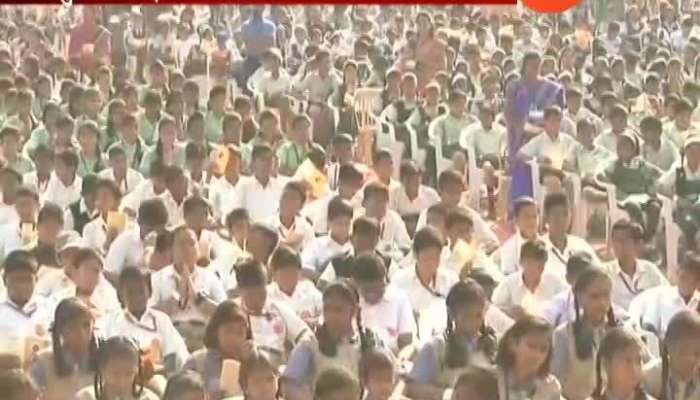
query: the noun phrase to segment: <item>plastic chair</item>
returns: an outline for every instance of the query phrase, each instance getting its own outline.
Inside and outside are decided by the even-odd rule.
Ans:
[[[618,202],[616,192],[616,188],[613,184],[605,183],[600,184],[605,188],[607,197],[607,210],[606,233],[606,244],[610,250],[610,246],[612,226],[618,221],[629,217],[626,211],[618,206]]]
[[[374,113],[373,110],[376,99],[381,98],[382,89],[378,88],[359,88],[355,93],[353,103],[355,114],[357,119],[358,129],[374,126],[378,118]]]
[[[676,284],[678,280],[678,275],[679,259],[678,255],[679,249],[679,244],[682,234],[681,229],[675,221],[673,215],[673,199],[663,196],[659,196],[662,204],[661,216],[665,232],[666,266],[666,273],[669,280],[672,284]]]
[[[436,178],[435,176],[436,183],[439,178],[440,174],[445,170],[449,169],[452,165],[452,160],[443,157],[442,146],[442,140],[441,136],[436,134],[435,131],[437,125],[436,121],[440,120],[435,120],[430,123],[428,130],[428,135],[433,144],[435,152],[436,172]]]

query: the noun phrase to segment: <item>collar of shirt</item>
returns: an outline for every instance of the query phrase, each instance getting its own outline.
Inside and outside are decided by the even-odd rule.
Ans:
[[[26,317],[31,317],[38,308],[38,304],[36,300],[36,296],[32,296],[29,301],[28,301],[21,307],[15,304],[9,297],[5,300],[5,304],[19,313],[24,315]]]
[[[149,308],[146,308],[140,319],[137,318],[126,309],[123,311],[126,320],[131,323],[140,327],[146,330],[153,332],[157,331],[157,325],[155,317]]]

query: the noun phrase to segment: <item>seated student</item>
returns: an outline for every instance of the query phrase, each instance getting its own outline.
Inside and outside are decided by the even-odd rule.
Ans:
[[[585,240],[576,236],[568,234],[569,229],[571,225],[571,205],[566,194],[562,192],[548,193],[544,200],[544,221],[547,228],[547,235],[543,237],[548,249],[548,257],[545,269],[553,273],[565,276],[567,263],[572,254],[578,252],[585,252],[593,256],[592,263],[600,263],[594,250],[589,243]]]
[[[243,209],[233,210],[226,216],[224,226],[228,232],[228,237],[221,236],[221,240],[217,240],[214,250],[216,257],[212,262],[210,266],[224,284],[224,286],[227,291],[235,289],[235,265],[243,258],[250,256],[246,250],[248,233],[250,228],[250,221],[247,210]]]
[[[627,311],[633,299],[642,292],[654,287],[668,285],[668,281],[656,265],[649,261],[639,258],[643,241],[642,228],[637,224],[623,219],[614,224],[611,231],[612,245],[616,259],[605,265],[613,281],[612,302]]]
[[[3,148],[1,153],[8,167],[16,171],[21,175],[31,172],[35,169],[33,162],[20,151],[19,145],[22,139],[18,130],[18,129],[10,125],[5,125],[0,131],[0,144]]]
[[[118,186],[114,181],[103,179],[99,179],[96,184],[94,198],[96,215],[94,219],[86,224],[82,229],[82,233],[86,246],[96,249],[103,254],[107,253],[112,243],[121,232],[121,229],[129,229],[129,227],[124,214],[125,222],[124,226],[109,226],[110,214],[116,214],[121,200],[122,194]]]
[[[64,221],[63,217],[64,213],[55,204],[48,203],[43,206],[39,213],[37,218],[36,231],[34,234],[34,238],[28,246],[29,250],[36,259],[39,267],[57,267],[59,263],[56,250],[58,235],[61,231]],[[32,236],[31,232],[28,236]]]
[[[207,167],[208,155],[213,151],[202,144],[188,142],[185,148],[185,156],[184,173],[187,179],[192,192],[204,196],[208,196],[209,187],[212,177],[206,169]]]
[[[137,170],[139,167],[144,153],[147,148],[146,145],[138,134],[139,122],[136,116],[132,113],[126,113],[119,128],[119,140],[114,143],[107,148],[107,153],[110,154],[113,147],[120,147],[124,150],[127,160],[127,165],[129,169]]]
[[[82,179],[76,173],[78,165],[78,155],[73,151],[68,150],[55,154],[54,171],[42,196],[42,203],[48,202],[52,202],[63,209],[67,207],[71,204],[81,199],[81,191]]]
[[[641,121],[639,125],[644,145],[640,156],[646,161],[655,166],[662,171],[667,171],[675,164],[679,161],[680,157],[678,149],[675,144],[663,134],[662,122],[657,117],[651,116],[646,116]]]
[[[499,395],[498,380],[495,373],[492,369],[475,366],[468,366],[465,370],[457,379],[452,389],[452,393],[451,397],[445,397],[446,399],[455,400],[500,400]]]
[[[595,145],[606,149],[615,155],[616,151],[618,137],[622,135],[628,127],[628,113],[626,108],[619,104],[615,104],[610,111],[607,118],[610,122],[610,129],[604,132],[600,132],[594,141]]]
[[[330,202],[337,197],[349,202],[354,210],[358,208],[359,204],[357,200],[358,191],[362,188],[363,180],[363,175],[355,164],[351,163],[339,166],[338,179],[338,183],[336,189],[325,196],[307,203],[302,210],[300,214],[312,222],[314,229],[317,234],[324,234],[328,232],[330,222],[328,216],[328,211]]]
[[[69,230],[73,230],[82,235],[84,226],[98,216],[98,211],[95,206],[96,190],[98,179],[96,175],[91,174],[83,177],[81,188],[81,195],[80,199],[68,205],[65,211],[65,218],[64,229]]]
[[[279,394],[279,381],[280,371],[269,359],[263,352],[255,351],[245,359],[241,365],[239,372],[239,385],[243,394],[243,399],[262,400],[275,400],[280,399]]]
[[[642,343],[634,333],[627,328],[617,327],[609,330],[600,343],[597,353],[596,376],[595,390],[589,399],[613,399],[617,398],[628,399],[653,400],[655,399],[648,395],[643,386],[642,359]],[[606,371],[606,378],[601,374]]]
[[[119,234],[115,239],[110,247],[105,259],[105,269],[107,277],[112,281],[116,282],[118,276],[123,268],[128,265],[141,266],[145,248],[144,242],[151,233],[156,234],[164,230],[167,222],[168,217],[167,210],[161,199],[151,199],[140,203],[136,226]]]
[[[230,204],[234,196],[237,185],[242,181],[241,176],[241,156],[240,149],[234,145],[227,145],[225,149],[227,156],[227,160],[222,175],[217,178],[213,178],[209,186],[208,196],[208,200],[212,208],[212,212],[217,220],[223,219],[228,213],[232,211]]]
[[[354,374],[342,369],[330,366],[326,371],[320,374],[313,390],[313,397],[309,394],[309,398],[316,400],[348,400],[360,398],[361,389],[358,381]],[[284,396],[289,399],[293,400],[296,398]]]
[[[206,392],[213,399],[219,399],[229,396],[239,393],[225,393],[225,382],[221,382],[223,365],[228,359],[241,363],[251,356],[254,351],[254,343],[248,318],[240,306],[231,300],[225,300],[217,306],[207,324],[204,336],[204,348],[194,352],[185,365],[183,369],[196,371],[202,378]],[[239,378],[234,376],[226,379],[235,379]]]
[[[280,161],[280,172],[284,175],[289,176],[293,176],[298,167],[302,164],[306,157],[311,145],[310,140],[311,121],[308,116],[304,114],[300,114],[293,118],[291,122],[291,129],[287,135],[287,139],[281,144],[277,150],[277,156]]]
[[[474,242],[473,235],[473,221],[469,213],[463,208],[459,208],[448,214],[446,224],[448,243],[443,253],[447,252],[448,256],[445,265],[457,272],[462,276],[470,274],[474,270],[479,270],[490,276],[498,283],[504,277],[500,270],[491,257],[488,257],[483,249],[479,244]],[[461,241],[469,246],[471,254],[467,254],[468,259],[464,265],[463,255],[458,252],[462,250],[456,246]]]
[[[698,339],[700,332],[700,318],[695,310],[685,310],[677,313],[671,319],[663,343],[664,350],[661,357],[646,364],[643,368],[643,385],[649,394],[659,399],[671,399],[688,400],[700,398],[700,379],[696,373],[700,364],[698,355],[700,351],[700,343]]]
[[[285,185],[280,198],[278,213],[268,218],[265,222],[272,228],[278,231],[280,236],[280,242],[300,251],[306,247],[315,237],[314,231],[310,223],[303,217],[299,214],[306,200],[306,188],[303,182],[291,181]]]
[[[100,343],[95,360],[95,381],[76,393],[74,400],[120,399],[147,400],[157,400],[161,398],[148,389],[142,386],[141,363],[139,348],[128,338],[123,336],[114,336]]]
[[[375,348],[363,354],[360,361],[359,374],[359,379],[365,393],[366,400],[406,400],[407,398],[397,393],[397,388],[401,388],[402,384],[397,384],[398,380],[397,365],[396,359],[388,349],[380,348]]]
[[[168,169],[161,161],[154,161],[151,166],[149,175],[147,179],[143,181],[124,197],[121,204],[121,209],[130,215],[135,217],[140,206],[144,201],[164,196],[167,190],[166,181],[166,173]]]
[[[0,169],[0,194],[2,198],[0,201],[0,225],[12,224],[16,224],[19,218],[14,205],[18,188],[22,182],[22,177],[15,170],[5,167]]]
[[[92,121],[82,120],[76,130],[76,137],[79,144],[78,159],[78,167],[76,172],[79,177],[84,177],[91,174],[93,175],[97,174],[104,168],[106,163],[100,150],[99,145],[100,130],[96,122]]]
[[[378,250],[390,256],[394,259],[399,259],[403,256],[403,252],[410,248],[411,244],[411,240],[402,219],[395,211],[388,209],[389,197],[389,192],[386,186],[379,182],[374,182],[368,183],[363,190],[363,210],[359,213],[368,217],[375,218],[379,221],[379,239]]]
[[[513,210],[516,228],[516,232],[504,243],[501,246],[497,253],[493,257],[500,262],[501,272],[505,275],[511,275],[519,272],[520,252],[523,244],[528,241],[538,240],[539,220],[539,211],[536,202],[531,197],[520,197],[514,203]]]
[[[656,182],[661,176],[660,170],[639,157],[640,151],[639,139],[635,134],[626,132],[618,137],[617,152],[617,157],[602,167],[597,176],[598,181],[614,185],[617,192],[617,199],[633,220],[641,224],[644,228],[644,238],[647,242],[653,238],[657,231],[661,206],[656,196]]]
[[[484,318],[488,303],[485,292],[479,284],[471,279],[454,284],[446,298],[447,323],[444,335],[436,335],[431,338],[425,338],[425,343],[418,353],[408,379],[406,394],[412,398],[424,398],[429,399],[448,398],[444,392],[449,392],[458,376],[468,367],[472,365],[487,366],[491,364],[496,352],[497,342],[495,332],[486,325]]]
[[[465,128],[460,137],[460,144],[463,149],[473,148],[477,164],[484,168],[487,162],[490,166],[491,171],[503,168],[501,161],[500,161],[504,152],[506,136],[506,128],[494,121],[497,112],[492,103],[485,101],[477,101],[478,113],[479,121],[473,123]]]
[[[314,336],[308,336],[295,347],[284,370],[282,380],[282,390],[285,400],[301,400],[311,398],[311,389],[322,382],[322,375],[332,368],[339,368],[355,376],[358,376],[360,361],[363,354],[378,345],[377,339],[373,332],[362,325],[360,314],[360,298],[357,291],[349,280],[339,279],[326,288],[323,295],[324,311],[323,324],[317,328]]]
[[[31,156],[36,168],[36,169],[23,175],[22,184],[32,187],[36,191],[43,194],[47,187],[49,181],[52,174],[54,158],[54,150],[47,145],[40,145],[32,152]]]
[[[418,218],[421,211],[439,202],[440,198],[435,190],[421,183],[422,173],[417,164],[411,160],[404,160],[401,165],[400,170],[400,177],[401,187],[397,188],[389,196],[391,200],[389,207],[400,215],[406,224],[409,233],[414,233]]]
[[[441,265],[441,256],[445,243],[443,236],[433,227],[425,227],[418,231],[414,237],[412,250],[416,261],[415,266],[404,268],[394,274],[391,281],[392,285],[402,290],[409,295],[413,312],[420,315],[427,309],[432,302],[442,302],[451,288],[459,279],[455,271]]]
[[[445,205],[441,203],[437,203],[426,210],[425,216],[425,226],[430,226],[436,229],[446,237],[448,237],[448,233],[446,225],[447,218],[450,211]],[[467,212],[465,208],[459,208],[466,211]]]
[[[683,97],[676,105],[674,109],[674,118],[666,123],[664,127],[664,134],[675,143],[678,149],[683,148],[685,140],[697,130],[697,121],[691,120],[691,116],[694,112],[695,107],[693,101],[686,97]]]
[[[499,393],[499,399],[521,400],[534,399],[549,399],[553,400],[561,398],[561,391],[559,383],[555,377],[550,374],[550,361],[552,354],[552,328],[546,321],[530,316],[525,316],[517,321],[502,338],[499,343],[495,361],[497,370]],[[531,349],[538,349],[533,353]]]
[[[259,261],[251,260],[245,260],[236,267],[236,278],[240,295],[240,303],[249,320],[256,347],[269,355],[271,361],[278,366],[282,364],[287,360],[288,350],[293,347],[310,334],[309,328],[299,316],[285,304],[274,300],[268,297],[267,288],[268,281],[265,267]]]
[[[660,339],[664,338],[669,321],[679,312],[685,310],[697,310],[700,305],[700,294],[697,289],[700,282],[700,255],[694,252],[687,252],[684,256],[678,271],[677,286],[662,285],[651,288],[636,296],[630,303],[629,312],[631,319],[644,329],[655,333]]]
[[[54,304],[66,298],[77,297],[83,301],[90,309],[93,315],[96,320],[105,315],[121,308],[116,292],[113,287],[107,287],[103,286],[98,291],[98,286],[101,280],[103,267],[102,258],[95,250],[88,248],[83,248],[78,251],[75,262],[75,268],[70,272],[70,277],[73,284],[55,293],[52,297]]]
[[[285,245],[280,245],[273,253],[270,260],[270,268],[272,275],[272,281],[268,286],[268,292],[271,299],[289,305],[309,326],[314,326],[321,314],[322,302],[322,295],[311,281],[303,279],[301,259],[295,250]]]
[[[39,196],[34,190],[27,187],[18,188],[15,196],[14,207],[16,213],[18,217],[18,222],[7,224],[0,226],[0,260],[5,258],[10,252],[21,247],[28,246],[34,239],[37,220],[37,214],[39,207]]]
[[[587,186],[593,183],[599,166],[614,156],[614,153],[594,142],[596,132],[596,128],[593,122],[587,118],[579,120],[576,124],[576,136],[577,142],[573,144],[566,155],[563,166],[565,171],[573,173],[579,176],[582,181],[582,185]]]
[[[281,181],[272,176],[273,162],[274,155],[272,148],[265,144],[261,144],[253,146],[251,165],[251,176],[242,180],[236,187],[235,194],[231,202],[231,208],[246,208],[251,216],[251,220],[255,222],[263,220],[273,215],[277,211],[283,187]]]
[[[25,337],[30,336],[42,338],[47,337],[52,321],[53,306],[49,300],[35,293],[37,266],[35,258],[28,252],[24,250],[15,250],[8,255],[3,264],[3,281],[7,291],[7,297],[0,304],[0,335],[4,335]]]
[[[350,238],[350,232],[354,211],[352,205],[346,200],[339,196],[335,196],[328,204],[327,210],[328,234],[314,238],[302,251],[301,256],[303,266],[306,273],[313,277],[317,277],[334,257],[342,256],[351,252],[352,248],[352,244]]]
[[[688,137],[684,146],[683,156],[674,166],[664,173],[658,181],[658,188],[659,192],[670,198],[676,198],[676,209],[681,212],[681,216],[687,214],[700,198],[700,175],[698,175],[700,163],[700,135],[695,134]]]
[[[177,227],[183,220],[183,206],[185,199],[189,197],[190,192],[189,183],[182,169],[176,166],[167,166],[165,172],[165,180],[166,190],[163,194],[159,196],[162,200],[168,213],[168,222],[167,226],[171,228]]]
[[[173,264],[153,274],[151,279],[153,291],[149,304],[169,315],[175,326],[188,344],[188,348],[193,349],[200,345],[206,322],[215,309],[216,305],[226,298],[226,294],[222,284],[211,270],[197,266],[196,262],[199,258],[197,242],[194,232],[185,226],[180,226],[173,231]]]
[[[5,369],[0,371],[0,391],[6,400],[39,400],[40,393],[37,389],[35,384],[31,380],[29,376],[21,369],[17,368]]]
[[[42,399],[51,400],[63,400],[72,398],[82,388],[93,383],[96,370],[97,343],[94,331],[94,321],[93,316],[88,306],[78,298],[68,298],[61,301],[56,308],[53,320],[54,324],[51,331],[52,347],[39,352],[33,361],[30,373],[32,379],[42,394]]]
[[[355,165],[353,161],[355,159],[354,148],[355,145],[353,137],[346,133],[338,133],[333,137],[331,145],[332,153],[331,151],[330,157],[331,161],[327,168],[327,174],[329,188],[334,191],[339,191],[340,182],[342,181],[340,171],[342,167],[346,165],[354,167],[359,173],[361,177],[364,171],[357,170],[363,166],[361,165]],[[361,183],[357,190],[361,188]]]
[[[279,236],[277,231],[262,223],[253,223],[250,227],[246,244],[246,250],[252,259],[265,265],[269,265],[269,260],[273,252],[279,244]]]
[[[539,240],[525,242],[521,247],[519,272],[508,276],[498,285],[493,294],[493,303],[502,310],[515,319],[524,312],[536,315],[542,315],[546,302],[568,287],[563,277],[544,270],[547,259],[547,249],[543,241]]]
[[[193,371],[187,370],[183,370],[169,378],[163,396],[162,400],[207,400],[207,394],[204,387],[204,383],[200,375]]]
[[[109,147],[108,153],[109,167],[99,172],[98,177],[111,180],[115,182],[123,195],[125,195],[129,193],[142,183],[144,179],[140,172],[134,169],[129,167],[126,153],[123,147],[118,145]]]
[[[562,393],[567,399],[576,400],[586,400],[592,393],[595,387],[595,356],[594,351],[599,345],[607,330],[618,325],[609,299],[612,289],[612,283],[605,271],[596,267],[588,267],[580,273],[573,287],[575,309],[576,313],[574,321],[569,321],[556,328],[553,339],[553,352],[552,369],[562,386]]]
[[[353,261],[353,268],[352,275],[355,285],[358,289],[361,299],[360,303],[362,320],[365,326],[376,332],[387,346],[397,352],[411,344],[416,334],[416,327],[411,305],[407,294],[392,285],[387,285],[387,269],[383,261],[378,255],[371,253],[361,253]]]
[[[197,194],[186,197],[182,205],[183,220],[186,226],[193,231],[197,240],[197,244],[199,251],[199,257],[196,263],[200,266],[208,266],[211,260],[216,257],[215,249],[219,246],[218,243],[222,240],[217,233],[207,228],[210,224],[210,214],[211,208],[204,198]]]
[[[465,93],[459,90],[454,90],[449,93],[448,105],[449,112],[434,119],[430,124],[429,130],[437,144],[442,147],[442,158],[451,159],[454,153],[460,149],[460,137],[464,129],[474,122],[473,117],[465,112],[467,97]]]
[[[459,172],[449,169],[442,172],[438,178],[438,182],[437,187],[441,202],[446,208],[448,213],[458,207],[464,208],[471,216],[474,223],[474,231],[475,239],[484,246],[487,254],[491,254],[498,246],[499,241],[495,234],[490,227],[478,212],[462,204],[463,196],[465,189],[463,176]],[[426,225],[427,218],[427,210],[422,212],[421,211],[416,228],[418,231]]]
[[[373,156],[373,163],[371,172],[374,179],[386,186],[389,192],[390,196],[401,187],[401,183],[393,179],[394,164],[391,152],[387,149],[378,149]]]
[[[101,335],[105,338],[120,336],[128,337],[135,342],[141,351],[154,353],[165,369],[169,373],[179,370],[189,356],[186,345],[180,334],[174,327],[168,315],[147,305],[151,292],[150,276],[135,267],[126,267],[119,276],[118,291],[119,299],[124,308],[112,312],[106,315],[98,322],[100,327]]]
[[[576,316],[574,304],[574,295],[572,290],[568,290],[561,292],[548,301],[543,311],[543,318],[555,327],[568,322],[574,321]],[[569,286],[573,288],[577,279],[582,272],[587,269],[597,267],[594,263],[592,255],[587,252],[580,251],[571,254],[566,265],[566,274],[565,278]]]

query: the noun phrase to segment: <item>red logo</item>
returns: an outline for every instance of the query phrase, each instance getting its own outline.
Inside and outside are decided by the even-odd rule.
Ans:
[[[522,0],[523,4],[529,8],[537,12],[542,13],[560,13],[565,11],[577,5],[581,0]]]

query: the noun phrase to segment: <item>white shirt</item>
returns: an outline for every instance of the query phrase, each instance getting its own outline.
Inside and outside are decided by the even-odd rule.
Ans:
[[[546,262],[545,269],[553,273],[560,275],[565,278],[566,274],[567,263],[572,254],[582,251],[587,253],[592,257],[594,264],[599,264],[599,260],[595,251],[587,241],[579,237],[572,235],[567,235],[565,248],[562,252],[552,244],[548,234],[542,238],[546,245],[548,252],[547,264]]]
[[[108,227],[106,222],[102,217],[97,217],[85,225],[83,229],[83,240],[86,246],[97,250],[102,254],[106,253],[105,244],[106,244]],[[126,230],[134,229],[134,225],[129,221],[127,224]]]
[[[40,183],[38,178],[37,171],[31,171],[23,175],[23,184],[30,187],[34,188],[39,195],[43,194],[46,190],[50,178],[44,182]]]
[[[257,83],[255,89],[267,98],[276,95],[290,93],[292,86],[291,78],[285,69],[280,67],[279,70],[279,75],[277,79],[274,78],[271,73],[266,71],[264,75]]]
[[[137,226],[132,229],[127,230],[118,235],[110,247],[105,259],[105,271],[118,275],[125,266],[140,266],[142,261],[145,249],[145,244],[140,234],[140,230]]]
[[[30,299],[23,307],[19,307],[8,298],[0,303],[0,329],[1,335],[21,336],[22,337],[31,336],[48,337],[49,333],[49,329],[54,319],[53,313],[54,309],[53,303],[45,297],[34,294]]]
[[[494,304],[503,310],[507,310],[514,306],[521,306],[527,311],[535,315],[542,316],[545,304],[559,293],[569,288],[568,284],[560,277],[545,270],[542,274],[540,281],[534,292],[530,292],[524,283],[522,273],[517,273],[509,275],[497,286],[492,295]]]
[[[601,147],[607,149],[610,153],[616,154],[617,144],[617,139],[618,135],[614,133],[610,130],[602,133],[594,139],[594,145],[597,147]]]
[[[679,312],[687,309],[696,311],[700,302],[700,293],[696,292],[691,298],[688,304],[685,303],[676,286],[665,286],[656,286],[641,293],[632,300],[629,307],[629,313],[634,322],[639,324],[640,327],[653,332],[663,339],[670,320]]]
[[[22,246],[22,240],[20,234],[20,226],[17,224],[8,224],[0,226],[0,260],[4,260],[11,251],[21,248]]]
[[[224,219],[232,210],[231,206],[235,198],[236,189],[240,181],[240,177],[236,184],[237,185],[232,185],[225,177],[221,177],[212,181],[209,188],[208,199],[213,210],[214,215],[218,220],[219,218]]]
[[[362,299],[360,304],[361,308],[361,316],[363,325],[378,333],[385,343],[393,350],[398,350],[398,345],[397,340],[399,335],[409,334],[415,336],[417,332],[416,323],[413,314],[412,308],[407,294],[390,284],[386,288],[383,296],[377,304],[368,304]]]
[[[263,220],[273,215],[278,211],[283,185],[277,178],[270,178],[267,185],[263,186],[256,178],[252,177],[242,177],[240,182],[236,187],[235,194],[231,203],[231,209],[244,208],[248,210],[251,220],[255,222]]]
[[[500,264],[501,272],[505,275],[510,275],[520,271],[520,253],[522,245],[527,242],[518,231],[507,240],[503,244],[496,253],[500,259]]]
[[[280,241],[284,241],[294,233],[302,236],[301,244],[295,248],[298,252],[303,249],[315,238],[315,233],[310,223],[304,218],[299,216],[295,217],[291,227],[287,229],[281,222],[279,214],[276,214],[266,219],[265,224],[278,233]]]
[[[121,190],[124,195],[128,194],[141,184],[145,180],[141,173],[131,168],[130,167],[127,171],[125,179],[121,182],[117,182]],[[108,168],[97,173],[99,178],[115,181],[114,169]]]
[[[482,245],[489,243],[499,244],[499,240],[495,233],[488,224],[477,211],[474,210],[470,207],[460,204],[460,207],[467,211],[473,222],[474,239]],[[417,222],[416,232],[427,225],[427,209],[422,211]]]
[[[315,231],[318,234],[324,234],[328,232],[328,205],[334,198],[338,196],[337,192],[331,192],[325,196],[307,203],[301,211],[301,215],[307,218],[311,221]],[[356,212],[361,206],[359,196],[355,196],[350,202]]]
[[[551,167],[558,169],[562,168],[563,162],[568,153],[570,148],[576,143],[574,138],[569,135],[560,133],[556,139],[552,139],[548,134],[543,133],[536,136],[528,142],[520,149],[520,153],[524,154],[529,158],[535,158],[541,163],[546,156],[551,162]]]
[[[19,216],[16,211],[14,205],[10,205],[0,202],[0,226],[8,224],[19,224]]]
[[[104,316],[105,315],[121,308],[116,291],[111,285],[100,285],[98,284],[93,292],[87,300],[89,306],[96,311],[96,317]],[[58,291],[53,295],[51,299],[54,305],[57,306],[61,300],[77,296],[76,286],[72,283],[64,289]]]
[[[57,205],[61,208],[64,209],[73,203],[81,199],[82,179],[76,175],[71,185],[67,186],[64,185],[55,173],[52,173],[51,177],[44,192],[41,197],[42,203],[51,202]]]
[[[417,195],[414,199],[409,199],[403,186],[397,187],[390,196],[391,201],[389,207],[400,215],[402,216],[407,215],[420,214],[420,212],[427,209],[436,203],[440,202],[440,198],[437,192],[433,189],[424,185],[420,185]]]
[[[152,274],[151,280],[152,284],[152,293],[150,301],[150,306],[155,306],[162,302],[172,299],[179,300],[177,285],[179,274],[172,264]],[[226,299],[226,294],[222,283],[218,278],[213,271],[207,268],[195,267],[191,274],[192,283],[195,294],[202,294],[215,303],[220,303]],[[199,321],[205,323],[208,321],[209,317],[203,313],[197,306],[191,302],[185,310],[178,310],[175,314],[171,314],[170,317],[173,322],[180,322]]]
[[[38,279],[35,288],[35,294],[48,298],[56,298],[59,293],[74,287],[73,281],[66,275],[62,269],[47,267],[40,267],[37,275]],[[102,273],[95,289],[98,296],[110,297],[116,294],[114,287],[107,280]]]
[[[466,127],[462,132],[460,139],[460,144],[462,148],[474,148],[477,157],[481,157],[485,155],[497,157],[501,155],[501,149],[505,139],[506,129],[499,124],[494,122],[490,130],[486,130],[479,120]]]
[[[399,259],[403,257],[401,250],[410,249],[412,242],[404,222],[397,212],[387,209],[383,219],[379,223],[379,242],[377,246],[378,250],[385,254],[391,254],[393,259]],[[359,215],[365,215],[365,209],[360,209],[358,212]]]
[[[391,283],[395,287],[404,291],[409,297],[413,311],[419,314],[435,299],[445,299],[453,285],[459,281],[458,275],[452,270],[445,267],[439,267],[432,283],[427,288],[419,279],[415,267],[398,270],[392,278]]]
[[[267,291],[269,298],[274,301],[282,303],[293,309],[301,319],[308,323],[315,323],[321,315],[323,307],[322,299],[322,295],[312,282],[307,280],[300,280],[297,284],[291,296],[281,290],[276,282],[269,283]]]
[[[74,219],[73,214],[69,208],[64,208],[64,230],[74,230]],[[91,211],[89,211],[86,203],[84,198],[81,197],[79,204],[79,213],[87,213],[89,219],[91,220],[97,216],[98,212],[94,209]]]
[[[117,310],[105,316],[100,322],[102,335],[106,338],[117,336],[124,336],[133,339],[138,345],[141,350],[148,350],[155,341],[163,357],[170,355],[175,355],[175,368],[179,369],[189,357],[189,353],[182,337],[173,325],[168,315],[160,311],[148,307],[139,320],[126,310]]]
[[[121,208],[130,210],[137,214],[139,207],[142,202],[153,198],[157,196],[154,190],[153,183],[149,180],[144,180],[130,191],[131,192],[122,198],[121,204]]]
[[[352,245],[349,239],[343,244],[339,244],[328,235],[315,238],[305,247],[301,255],[302,263],[303,267],[313,270],[320,273],[327,264],[335,257],[345,254],[350,254],[352,251]]]
[[[184,217],[183,210],[184,198],[181,204],[178,204],[168,190],[167,190],[157,197],[162,199],[168,214],[168,220],[167,225],[172,228],[176,227],[184,223]]]
[[[612,261],[606,265],[609,274],[613,282],[612,293],[612,302],[620,306],[625,310],[628,310],[631,302],[636,296],[646,290],[657,286],[668,285],[668,281],[658,268],[652,263],[646,260],[638,259],[636,263],[636,269],[634,276],[630,276],[622,271],[617,260]]]

